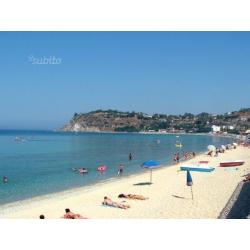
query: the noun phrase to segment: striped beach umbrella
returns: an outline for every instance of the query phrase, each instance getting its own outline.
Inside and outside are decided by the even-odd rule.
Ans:
[[[147,161],[145,161],[142,165],[142,167],[150,170],[150,183],[152,183],[152,170],[159,167],[160,165],[161,164],[157,161],[151,160]]]
[[[192,198],[193,201],[193,192],[192,188],[193,182],[191,174],[189,170],[187,170],[186,183],[187,186],[190,186],[191,190]]]

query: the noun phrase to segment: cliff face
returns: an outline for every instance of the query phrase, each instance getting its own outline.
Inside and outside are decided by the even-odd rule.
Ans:
[[[71,121],[61,129],[64,131],[78,131],[95,132],[108,131],[106,132],[121,131],[130,131],[134,132],[138,131],[143,127],[143,123],[142,119],[139,119],[137,115],[129,116],[125,113],[120,113],[100,111],[101,112],[95,111],[97,112],[92,112],[84,114],[75,114]]]

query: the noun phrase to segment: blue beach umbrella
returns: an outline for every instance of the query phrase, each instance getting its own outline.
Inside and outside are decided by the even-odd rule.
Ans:
[[[187,176],[186,180],[187,179],[186,184],[188,187],[189,185],[191,189],[192,199],[193,201],[193,194],[192,187],[193,183],[191,174],[189,170],[187,170],[187,174],[186,178]]]
[[[145,161],[142,165],[143,168],[150,169],[150,183],[152,183],[152,170],[159,167],[160,165],[161,164],[157,161],[151,160],[147,161]]]
[[[193,184],[192,178],[191,174],[189,170],[187,170],[187,186],[192,186]]]

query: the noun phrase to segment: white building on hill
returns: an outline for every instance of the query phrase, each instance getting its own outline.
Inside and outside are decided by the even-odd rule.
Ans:
[[[215,133],[221,132],[219,131],[221,130],[220,126],[212,125],[211,129],[212,127],[212,132]]]

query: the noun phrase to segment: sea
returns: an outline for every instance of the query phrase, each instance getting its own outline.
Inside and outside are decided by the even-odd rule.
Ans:
[[[206,135],[196,135],[156,134],[120,133],[76,133],[45,131],[38,131],[0,130],[0,205],[20,201],[53,193],[69,190],[76,188],[93,185],[115,179],[124,178],[129,175],[147,171],[140,166],[145,160],[158,160],[165,168],[173,163],[173,157],[175,153],[194,152],[197,154],[206,151],[207,146],[211,144],[216,146],[231,143],[233,139]],[[75,168],[79,168],[84,167],[88,169],[88,173],[82,175],[72,170]],[[99,165],[107,165],[107,171],[103,172],[99,172],[96,170]],[[117,175],[120,163],[124,165],[124,171],[122,176]],[[5,175],[8,179],[8,183],[3,183],[2,179]],[[176,147],[176,143],[180,143],[184,146],[181,148]],[[131,152],[133,159],[131,161],[128,157]]]

